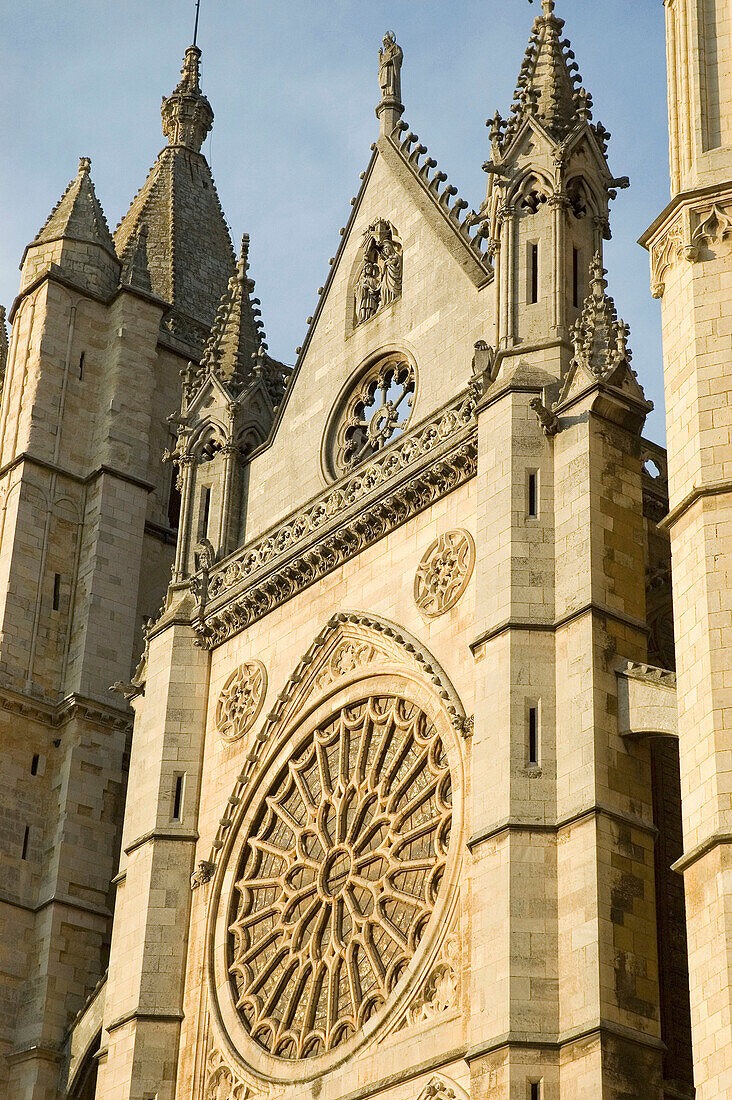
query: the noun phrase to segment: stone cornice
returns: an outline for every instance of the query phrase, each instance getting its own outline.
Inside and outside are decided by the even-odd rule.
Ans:
[[[78,484],[87,485],[105,474],[114,477],[127,483],[143,489],[149,493],[154,491],[156,486],[151,483],[110,466],[102,465],[96,468],[86,475],[77,474],[58,465],[24,451],[20,453],[0,468],[0,479],[24,462],[34,465],[49,472],[68,479]]]
[[[670,201],[664,209],[638,239],[638,243],[644,248],[649,249],[661,230],[674,219],[675,215],[685,206],[714,201],[720,199],[732,198],[732,182],[726,182],[709,185],[704,187],[681,192],[673,196]]]
[[[663,519],[658,522],[657,527],[668,530],[676,522],[698,501],[707,498],[732,493],[732,480],[720,480],[699,486],[694,486],[679,503],[674,506]]]
[[[319,495],[305,510],[296,513],[214,568],[202,579],[196,578],[202,597],[194,627],[204,648],[213,648],[353,557],[474,475],[477,467],[477,443],[474,396],[469,393],[404,436],[354,473],[347,475]]]
[[[53,728],[62,727],[76,717],[108,728],[128,731],[132,729],[133,715],[129,708],[119,708],[72,693],[59,702],[55,704],[33,698],[6,688],[0,688],[0,709],[23,716]]]

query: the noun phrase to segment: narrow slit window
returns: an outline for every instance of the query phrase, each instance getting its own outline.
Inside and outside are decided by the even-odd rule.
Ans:
[[[538,515],[538,476],[536,471],[529,471],[527,481],[527,516],[535,519]]]
[[[82,351],[79,360],[78,371],[78,375],[80,381],[83,377],[84,366],[85,360],[85,352]]]
[[[537,303],[539,299],[539,247],[537,242],[530,242],[528,245],[528,252],[527,261],[528,275],[527,300],[529,304]]]
[[[199,541],[207,537],[209,520],[211,491],[210,487],[204,486],[201,490],[199,516],[198,535]]]
[[[530,1082],[530,1091],[529,1095],[531,1100],[541,1100],[541,1093],[540,1091],[541,1087],[540,1082]]]
[[[528,761],[529,765],[538,765],[539,761],[538,754],[539,750],[538,743],[538,708],[534,703],[528,706]]]
[[[32,758],[31,766],[30,771],[33,776],[38,775],[38,770],[40,759],[39,754],[34,754]]]
[[[572,295],[573,307],[578,308],[580,305],[580,251],[574,246],[573,251],[572,273],[573,287]]]
[[[30,826],[26,825],[25,828],[22,848],[22,852],[21,856],[22,860],[27,860],[28,856],[29,837],[30,831]]]
[[[173,797],[172,821],[182,821],[182,806],[184,786],[184,781],[185,775],[183,773],[175,775],[175,781]]]
[[[178,529],[181,505],[181,495],[177,485],[178,471],[174,468],[172,469],[167,510],[169,524],[172,529]]]
[[[60,607],[60,597],[61,575],[57,573],[54,574],[53,599],[52,607],[54,611],[58,611]]]

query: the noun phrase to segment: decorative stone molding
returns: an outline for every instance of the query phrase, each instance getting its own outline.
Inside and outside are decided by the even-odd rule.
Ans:
[[[685,253],[685,246],[682,215],[668,226],[663,235],[656,239],[651,247],[650,254],[651,276],[651,293],[654,298],[661,298],[665,290],[665,274]]]
[[[315,689],[325,690],[336,679],[347,674],[346,667],[352,660],[357,660],[350,672],[376,661],[389,662],[396,667],[405,661],[413,666],[422,680],[431,685],[448,715],[452,725],[465,739],[473,733],[473,717],[466,715],[460,700],[446,674],[416,639],[384,620],[357,612],[338,612],[328,622],[298,663],[275,700],[272,710],[268,713],[261,729],[257,731],[219,823],[206,863],[214,869],[233,822],[232,810],[239,805],[258,767],[263,747],[270,742],[275,732],[292,712],[309,679]]]
[[[720,204],[715,202],[709,211],[696,212],[700,220],[692,235],[692,245],[696,248],[703,246],[719,246],[724,243],[729,243],[732,236],[732,213],[725,209]],[[696,259],[699,255],[690,258]]]
[[[228,678],[220,694],[217,704],[215,722],[220,738],[225,741],[233,742],[242,737],[254,724],[261,710],[266,692],[267,684],[267,676],[265,666],[258,660],[248,660],[239,666]]]
[[[425,617],[434,618],[447,612],[457,604],[468,585],[475,563],[475,545],[472,537],[466,530],[459,529],[446,532],[433,541],[425,552],[416,571],[414,586],[414,597],[416,605]]]
[[[228,1064],[220,1050],[214,1048],[208,1055],[206,1063],[206,1071],[207,1075],[204,1096],[205,1100],[247,1100],[254,1095],[249,1085],[239,1077],[232,1067]]]
[[[220,644],[346,561],[472,477],[477,470],[477,446],[474,396],[463,394],[459,402],[413,430],[360,468],[358,473],[343,478],[306,509],[282,522],[276,529],[215,566],[210,575],[207,603],[194,623],[200,644],[208,649]]]
[[[363,235],[361,246],[361,262],[354,289],[354,325],[360,325],[401,296],[403,272],[403,248],[397,231],[390,222],[380,218],[369,225]]]

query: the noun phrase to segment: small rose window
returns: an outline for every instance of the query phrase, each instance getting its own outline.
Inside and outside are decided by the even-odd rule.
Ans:
[[[416,377],[414,367],[404,356],[393,355],[374,363],[337,409],[330,435],[332,442],[329,458],[332,473],[338,476],[354,468],[371,457],[397,438],[406,430],[411,418],[416,388]]]

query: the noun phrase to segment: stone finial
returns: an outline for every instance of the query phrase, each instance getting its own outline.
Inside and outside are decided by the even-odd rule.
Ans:
[[[401,100],[401,67],[403,59],[403,52],[397,41],[393,31],[388,31],[383,38],[383,47],[379,49],[379,83],[381,91],[381,100],[376,109],[376,114],[380,121],[381,133],[390,135],[394,129],[404,110]]]
[[[91,167],[91,160],[89,157],[81,156],[79,159],[79,163],[78,170],[79,174],[89,174]]]
[[[170,145],[183,146],[200,153],[201,147],[213,124],[213,111],[207,98],[201,93],[199,65],[201,50],[192,45],[186,51],[181,72],[181,79],[171,95],[163,100],[161,108],[163,134],[168,138]]]
[[[607,379],[621,363],[629,364],[632,356],[627,344],[630,329],[623,321],[618,319],[614,301],[607,293],[606,271],[603,267],[600,253],[596,252],[590,267],[590,292],[585,300],[582,312],[572,328],[572,340],[574,347],[574,360],[598,378]]]

